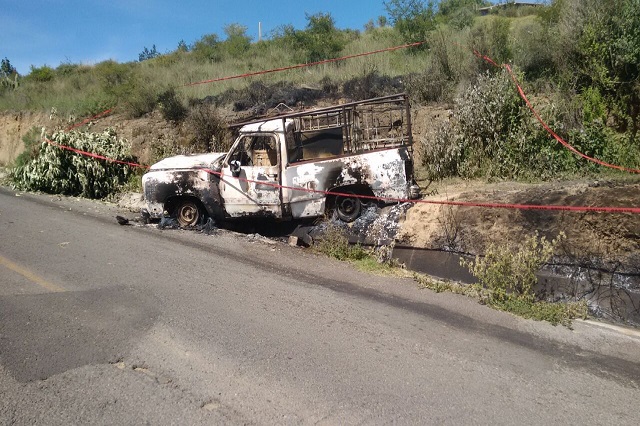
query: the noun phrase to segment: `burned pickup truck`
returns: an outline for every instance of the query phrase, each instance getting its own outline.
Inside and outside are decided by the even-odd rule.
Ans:
[[[400,94],[285,115],[238,125],[239,134],[228,153],[211,153],[167,158],[153,165],[142,179],[148,213],[155,218],[166,216],[175,217],[181,226],[193,226],[208,216],[218,220],[258,217],[269,217],[283,220],[316,217],[335,211],[340,219],[347,222],[355,220],[361,213],[362,203],[377,201],[357,196],[380,197],[379,203],[418,197],[418,189],[413,178],[411,119],[408,100],[404,94]]]

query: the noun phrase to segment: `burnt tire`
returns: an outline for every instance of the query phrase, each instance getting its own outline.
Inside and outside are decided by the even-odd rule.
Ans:
[[[203,218],[203,213],[200,207],[196,201],[192,200],[182,200],[177,203],[174,211],[176,219],[180,227],[190,227],[195,225],[199,223]]]
[[[352,222],[360,216],[362,208],[362,204],[359,198],[355,196],[337,196],[335,202],[335,210],[337,215],[339,219],[345,222]]]

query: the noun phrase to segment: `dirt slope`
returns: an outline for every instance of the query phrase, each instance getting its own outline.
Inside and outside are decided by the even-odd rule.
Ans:
[[[24,147],[22,140],[23,136],[33,127],[41,127],[50,121],[48,115],[44,113],[20,112],[0,112],[0,166],[5,166],[9,164],[23,151]]]

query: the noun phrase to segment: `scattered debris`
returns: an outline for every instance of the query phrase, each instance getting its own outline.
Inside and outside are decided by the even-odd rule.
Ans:
[[[178,229],[180,228],[176,219],[175,218],[167,217],[162,217],[159,222],[157,226],[157,228],[162,230],[165,229]]]
[[[201,225],[196,225],[196,229],[202,233],[209,235],[215,234],[218,229],[215,222],[213,218],[209,217],[208,217],[205,223]]]
[[[129,225],[129,219],[126,218],[122,216],[118,215],[116,217],[117,222],[121,225],[123,226],[125,225]]]

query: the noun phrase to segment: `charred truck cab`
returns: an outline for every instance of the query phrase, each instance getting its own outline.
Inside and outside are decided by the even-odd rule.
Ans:
[[[239,135],[228,153],[211,153],[167,158],[153,165],[143,177],[143,188],[148,211],[151,217],[173,216],[183,226],[195,225],[207,216],[219,219],[266,217],[286,220],[321,216],[333,209],[343,221],[351,222],[360,215],[362,202],[370,201],[357,196],[377,197],[395,200],[417,198],[418,190],[413,178],[411,120],[408,100],[404,94],[400,94],[303,112],[282,115],[275,118],[239,124]],[[329,195],[324,192],[335,192],[343,195]]]

